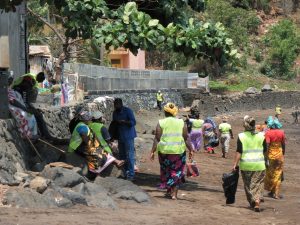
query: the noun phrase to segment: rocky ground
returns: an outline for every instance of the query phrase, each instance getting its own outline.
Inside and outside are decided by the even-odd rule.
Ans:
[[[133,185],[129,182],[113,178],[99,178],[93,183],[88,183],[80,176],[74,175],[74,170],[47,168],[37,177],[43,177],[47,189],[34,191],[34,183],[25,184],[28,188],[0,186],[0,199],[3,194],[5,206],[1,206],[0,215],[0,224],[8,225],[13,224],[51,224],[55,225],[72,224],[240,224],[281,224],[299,224],[300,197],[299,192],[300,179],[298,175],[300,155],[299,150],[300,136],[299,125],[292,124],[291,111],[285,110],[282,120],[287,137],[287,152],[285,164],[285,180],[282,187],[283,200],[274,200],[266,197],[262,206],[263,212],[255,213],[249,209],[243,189],[242,181],[240,180],[235,204],[226,206],[221,180],[222,174],[231,170],[233,162],[234,151],[236,144],[236,140],[231,141],[231,150],[227,159],[221,158],[220,148],[216,155],[211,155],[201,152],[196,154],[195,158],[200,168],[200,176],[196,178],[189,178],[179,193],[179,200],[175,201],[163,198],[164,193],[155,188],[159,180],[159,167],[157,159],[152,163],[148,159],[153,137],[152,132],[159,118],[163,115],[157,111],[141,111],[135,115],[138,121],[137,128],[140,136],[136,139],[137,155],[140,171],[135,182],[138,186]],[[242,119],[245,114],[238,113],[230,115],[230,122],[233,126],[235,136],[242,131]],[[263,122],[269,114],[273,114],[273,110],[247,112],[255,116],[259,122]],[[35,196],[35,202],[25,202],[26,196]],[[56,174],[64,174],[65,178],[69,177],[70,170],[74,179],[63,179]],[[53,208],[41,207],[41,202],[50,204]],[[58,203],[66,204],[64,208],[57,208]],[[23,196],[21,201],[16,201],[16,196]],[[52,184],[47,183],[49,179],[53,180]],[[43,202],[48,198],[57,200],[50,200]],[[8,201],[13,196],[14,201]],[[84,204],[73,204],[79,202]]]

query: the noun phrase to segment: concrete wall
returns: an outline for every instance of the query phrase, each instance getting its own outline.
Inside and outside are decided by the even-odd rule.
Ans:
[[[83,84],[85,91],[110,90],[135,90],[160,89],[164,88],[168,89],[172,88],[176,89],[180,89],[189,88],[189,85],[197,85],[198,79],[198,75],[193,73],[192,74],[185,71],[170,71],[148,70],[138,70],[118,69],[98,66],[85,64],[65,64],[65,75],[77,73],[79,76],[79,82]],[[204,86],[208,87],[208,82],[206,82]],[[194,82],[190,81],[193,80]]]
[[[203,95],[201,94],[192,96],[197,99],[195,101],[194,99],[192,108],[196,109],[204,116],[214,116],[220,114],[235,112],[245,112],[253,110],[275,109],[276,104],[280,104],[282,108],[291,108],[296,106],[300,107],[300,92],[292,91],[288,91],[286,92],[265,92],[251,95],[241,94],[229,96],[225,95]]]

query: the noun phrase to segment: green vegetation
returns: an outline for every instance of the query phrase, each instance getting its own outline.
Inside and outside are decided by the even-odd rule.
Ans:
[[[233,39],[234,45],[242,49],[246,49],[249,44],[249,36],[257,31],[258,25],[259,27],[260,22],[256,15],[255,11],[246,9],[233,7],[229,1],[225,0],[210,0],[207,5],[205,13],[205,18],[214,22],[221,22],[225,27],[227,31],[229,36]]]
[[[300,49],[300,37],[299,32],[295,24],[290,20],[284,20],[281,21],[271,29],[268,33],[265,38],[265,43],[268,48],[268,55],[264,65],[261,71],[268,76],[273,77],[287,79],[294,78],[296,74],[293,68],[294,63],[299,53]]]

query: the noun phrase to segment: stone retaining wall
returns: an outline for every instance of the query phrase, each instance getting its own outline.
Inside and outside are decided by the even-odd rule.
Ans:
[[[197,99],[194,100],[192,108],[196,109],[204,116],[214,116],[218,114],[228,113],[235,112],[244,112],[252,110],[256,110],[273,109],[278,104],[280,104],[282,108],[291,108],[296,106],[300,106],[300,92],[294,91],[288,91],[286,92],[266,92],[255,94],[240,94],[228,96],[229,95],[201,95],[193,96]]]

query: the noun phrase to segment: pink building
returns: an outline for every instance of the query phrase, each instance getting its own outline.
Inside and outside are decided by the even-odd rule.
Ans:
[[[118,49],[111,51],[108,56],[111,62],[112,67],[117,68],[135,69],[139,69],[144,70],[145,68],[145,52],[141,50],[139,50],[137,56],[134,56],[128,49],[122,48],[118,48]]]

